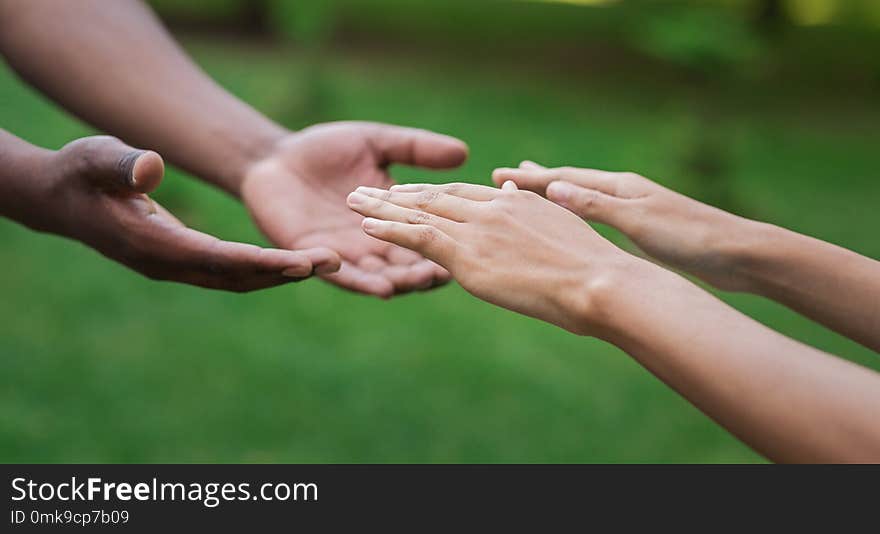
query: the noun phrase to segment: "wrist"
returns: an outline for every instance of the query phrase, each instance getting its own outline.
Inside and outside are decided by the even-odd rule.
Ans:
[[[790,284],[790,272],[802,266],[803,259],[799,260],[804,250],[805,236],[772,224],[754,222],[747,247],[743,248],[736,261],[737,275],[742,281],[744,291],[755,294],[766,295],[781,286]]]
[[[252,170],[275,154],[283,140],[290,136],[293,132],[273,123],[267,125],[260,131],[244,139],[235,140],[236,145],[233,150],[234,155],[232,165],[227,163],[217,176],[216,184],[237,198],[241,198],[243,185]]]
[[[52,151],[31,145],[4,132],[0,131],[4,138],[2,150],[0,150],[0,214],[33,228],[33,213],[44,210],[46,190],[49,188]],[[7,137],[15,139],[11,143]]]
[[[590,335],[619,346],[624,339],[628,339],[632,334],[634,318],[644,315],[662,315],[662,310],[654,309],[665,299],[675,300],[685,287],[694,285],[677,274],[646,260],[626,254],[630,258],[619,263],[616,268],[586,283],[585,294],[589,295],[587,308],[581,312],[581,323],[587,327]]]
[[[589,335],[605,339],[621,326],[621,319],[625,319],[627,311],[625,308],[637,300],[644,290],[653,286],[666,270],[652,263],[622,251],[618,251],[615,256],[603,262],[601,269],[589,268],[580,274],[577,284],[572,288],[562,288],[563,298],[562,306],[565,316],[573,318],[573,323],[569,330],[582,335]]]
[[[724,216],[706,225],[706,232],[702,238],[692,243],[691,257],[688,261],[679,263],[672,262],[672,265],[691,273],[718,290],[739,292],[753,292],[753,283],[751,276],[752,266],[757,252],[775,227],[720,211],[712,209]]]
[[[729,232],[729,237],[722,250],[721,255],[732,282],[729,287],[720,288],[750,293],[759,293],[762,280],[762,274],[784,246],[786,229],[770,224],[746,219],[742,219],[735,232]]]

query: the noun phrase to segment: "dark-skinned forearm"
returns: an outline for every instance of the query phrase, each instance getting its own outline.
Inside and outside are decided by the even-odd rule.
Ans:
[[[233,193],[238,194],[239,180],[249,163],[263,156],[286,131],[230,94],[205,75],[184,53],[150,10],[138,0],[78,0],[0,0],[0,50],[20,76],[75,114],[101,129],[133,144],[158,151],[174,164]]]

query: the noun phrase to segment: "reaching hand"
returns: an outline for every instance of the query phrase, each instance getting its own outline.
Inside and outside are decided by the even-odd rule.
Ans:
[[[430,168],[450,168],[459,166],[467,158],[467,147],[461,141],[428,131],[373,123],[340,122],[313,126],[283,138],[270,156],[251,166],[240,187],[242,197],[260,228],[277,245],[286,248],[325,246],[336,250],[342,257],[342,266],[339,272],[323,276],[328,281],[347,289],[386,298],[396,293],[428,288],[449,281],[448,272],[418,254],[369,237],[360,230],[361,217],[347,209],[344,198],[359,185],[386,188],[394,183],[387,171],[389,164],[399,163]]]
[[[469,184],[449,184],[444,186],[414,185],[395,186],[389,191],[362,187],[348,197],[348,204],[352,209],[368,217],[363,224],[364,231],[372,236],[417,251],[447,268],[467,291],[488,302],[556,324],[577,333],[590,333],[588,325],[597,318],[598,308],[592,298],[624,267],[635,260],[602,237],[572,213],[530,192],[519,190],[509,181],[502,190]]]
[[[707,205],[675,192],[639,175],[625,172],[609,172],[568,167],[547,168],[526,160],[518,169],[500,168],[493,173],[493,181],[499,185],[510,180],[522,188],[537,192],[588,220],[607,224],[620,230],[648,254],[669,265],[692,273],[718,288],[732,290],[745,290],[747,282],[737,271],[738,251],[747,248],[747,241],[752,233],[745,228],[751,221]]]
[[[223,241],[187,227],[146,195],[160,184],[165,166],[159,154],[134,149],[111,137],[93,137],[74,141],[58,152],[50,154],[34,169],[30,169],[32,182],[40,184],[38,190],[20,220],[34,229],[60,234],[81,241],[109,257],[153,279],[176,281],[204,287],[236,291],[256,290],[307,278],[314,272],[325,273],[339,269],[339,257],[329,249],[317,249],[295,251],[259,248],[253,245]]]

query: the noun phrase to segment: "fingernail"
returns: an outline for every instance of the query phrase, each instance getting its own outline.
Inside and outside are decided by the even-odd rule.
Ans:
[[[147,151],[136,149],[127,153],[120,161],[118,165],[129,186],[133,187],[137,186],[134,170],[135,164],[142,155]]]
[[[357,192],[352,192],[348,197],[348,201],[349,205],[359,205],[364,204],[367,198],[366,196],[362,194]]]
[[[373,231],[378,229],[381,225],[382,221],[376,219],[370,218],[365,218],[363,222],[363,228],[368,231]]]
[[[303,266],[297,266],[295,267],[290,267],[283,270],[281,274],[286,277],[297,278],[302,278],[308,276],[310,273],[310,269]]]

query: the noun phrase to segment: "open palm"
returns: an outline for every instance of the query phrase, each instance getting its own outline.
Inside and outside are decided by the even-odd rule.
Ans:
[[[324,276],[328,281],[350,290],[383,297],[448,282],[449,275],[444,269],[412,252],[367,236],[361,229],[361,217],[346,206],[346,196],[360,185],[387,188],[394,183],[386,169],[391,163],[399,163],[431,168],[450,168],[459,166],[467,158],[467,147],[460,140],[423,130],[364,122],[338,122],[316,125],[290,135],[279,143],[272,154],[252,167],[241,186],[242,198],[262,231],[277,245],[285,248],[298,249],[320,246],[336,250],[342,257],[342,268],[336,273]]]

